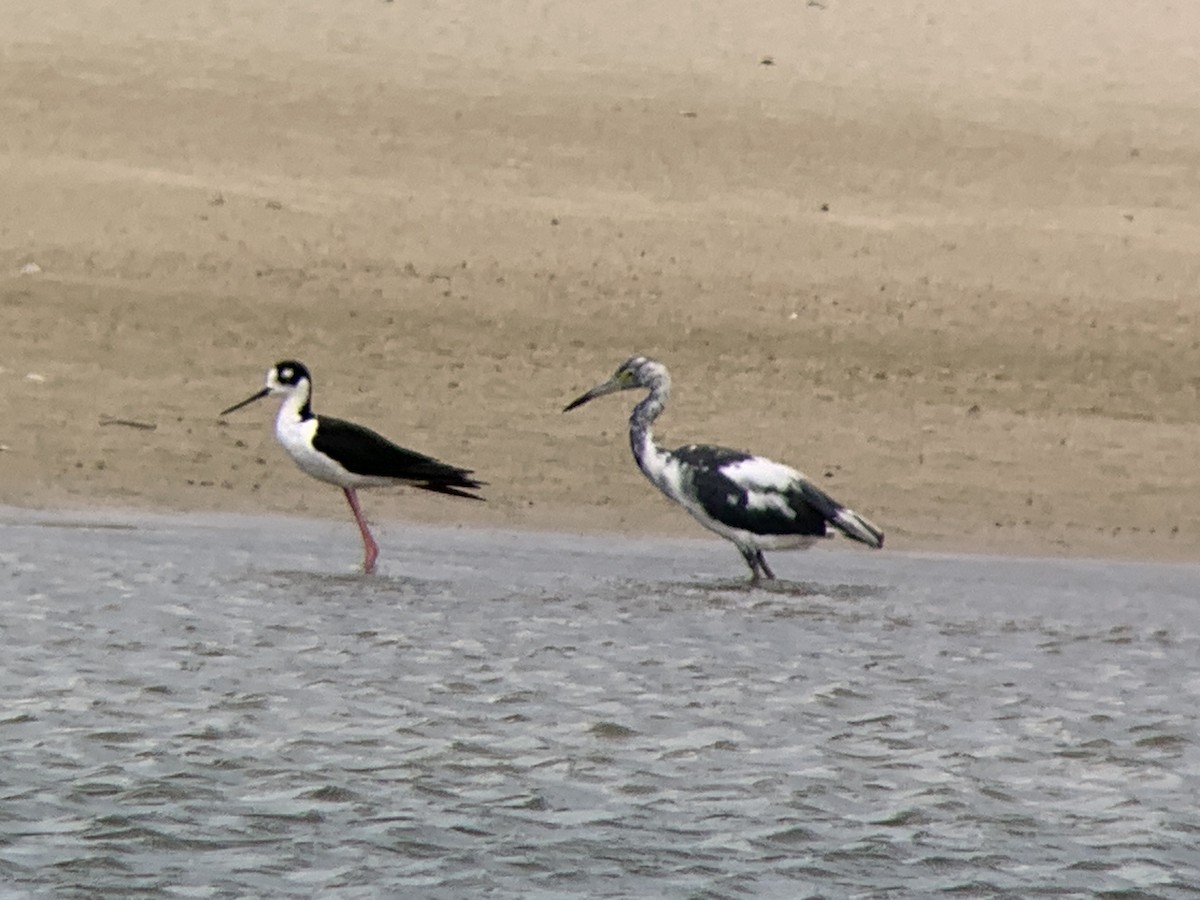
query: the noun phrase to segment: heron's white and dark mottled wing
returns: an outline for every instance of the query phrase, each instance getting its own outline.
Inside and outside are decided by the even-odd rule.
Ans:
[[[692,495],[708,516],[728,527],[760,535],[801,535],[822,536],[827,533],[826,518],[819,509],[805,502],[798,502],[792,487],[799,474],[788,467],[743,452],[710,445],[687,445],[674,451],[673,455],[682,465],[683,477],[688,483],[685,492]]]
[[[882,533],[868,522],[844,507],[791,467],[757,456],[725,448],[705,445],[687,445],[674,452],[690,481],[691,493],[709,516],[728,527],[764,536],[797,535],[819,537],[827,535],[830,524],[850,538],[875,546],[882,544]]]
[[[425,490],[477,499],[483,499],[462,490],[479,488],[483,485],[473,478],[470,470],[448,465],[426,455],[400,447],[368,428],[331,417],[320,416],[312,442],[317,451],[336,460],[349,472],[362,476],[403,481]]]

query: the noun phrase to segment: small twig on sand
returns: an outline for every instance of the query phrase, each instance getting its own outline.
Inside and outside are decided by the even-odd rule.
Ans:
[[[157,428],[156,424],[127,419],[105,417],[101,417],[99,424],[102,426],[115,425],[153,431]]]

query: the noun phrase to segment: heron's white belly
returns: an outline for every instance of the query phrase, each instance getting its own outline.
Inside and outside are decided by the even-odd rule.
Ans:
[[[765,535],[731,527],[707,515],[703,510],[688,504],[683,504],[688,511],[703,526],[742,547],[765,550],[807,549],[823,537],[811,535],[795,534]]]

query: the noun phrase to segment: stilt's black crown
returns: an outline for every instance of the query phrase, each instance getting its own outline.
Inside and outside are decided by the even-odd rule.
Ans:
[[[311,383],[311,377],[309,372],[303,364],[295,360],[285,360],[278,362],[275,366],[275,375],[278,382],[283,385],[295,386],[302,380],[307,380]]]

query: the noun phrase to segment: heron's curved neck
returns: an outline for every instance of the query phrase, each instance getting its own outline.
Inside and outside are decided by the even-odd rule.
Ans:
[[[660,459],[665,453],[655,444],[652,429],[653,423],[664,410],[670,392],[670,381],[664,377],[651,385],[649,394],[635,406],[630,418],[630,443],[633,454],[640,468],[652,480],[657,481],[654,473],[661,468]]]

